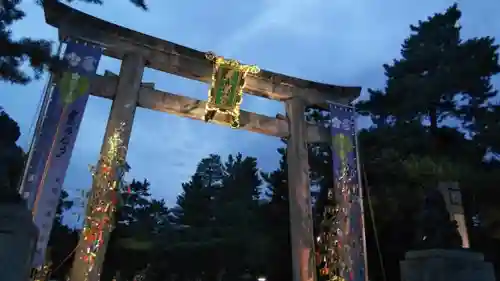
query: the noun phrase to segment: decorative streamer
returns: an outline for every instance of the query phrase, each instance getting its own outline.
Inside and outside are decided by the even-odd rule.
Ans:
[[[67,69],[62,73],[55,75],[56,86],[52,94],[38,140],[34,147],[33,157],[27,165],[28,169],[26,182],[22,189],[26,196],[28,206],[32,211],[35,223],[39,229],[39,235],[33,259],[33,268],[41,267],[44,261],[46,248],[64,180],[85,108],[89,95],[90,78],[95,74],[102,52],[100,48],[69,41],[66,48],[64,59],[67,63]]]
[[[91,171],[95,182],[96,190],[90,195],[88,206],[89,214],[85,219],[84,227],[82,233],[85,243],[87,247],[82,249],[83,253],[82,258],[87,265],[87,271],[84,273],[87,278],[89,274],[95,267],[95,262],[97,255],[105,241],[104,233],[113,231],[114,225],[114,214],[121,203],[121,193],[125,188],[124,176],[129,171],[130,167],[122,156],[125,155],[125,148],[121,136],[125,123],[121,125],[108,140],[107,150],[100,158],[99,162],[95,167],[91,167]]]
[[[364,243],[361,192],[358,171],[355,123],[355,113],[352,107],[330,104],[331,119],[329,125],[332,136],[332,160],[334,172],[334,186],[328,190],[328,198],[321,225],[322,229],[319,239],[321,262],[319,272],[330,280],[353,281],[365,281],[365,272]]]

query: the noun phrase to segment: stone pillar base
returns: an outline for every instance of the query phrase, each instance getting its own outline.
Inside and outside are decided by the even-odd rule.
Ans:
[[[32,256],[36,245],[38,233],[37,228],[33,222],[31,212],[28,211],[24,204],[0,204],[0,281],[26,281],[30,279]]]
[[[412,251],[405,254],[405,260],[400,262],[401,276],[401,281],[495,281],[494,271],[491,263],[485,262],[483,254],[464,250],[449,250],[434,249],[430,250]]]

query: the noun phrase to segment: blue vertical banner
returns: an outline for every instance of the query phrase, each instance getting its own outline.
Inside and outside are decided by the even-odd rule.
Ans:
[[[339,264],[338,273],[343,280],[350,281],[365,281],[365,273],[366,267],[365,260],[364,233],[361,190],[359,179],[356,142],[355,115],[354,108],[335,104],[330,104],[331,120],[330,124],[332,139],[332,151],[335,189],[335,199],[337,203],[338,211],[336,218],[337,232],[336,230]]]
[[[38,267],[43,264],[47,245],[65,177],[69,164],[72,152],[90,93],[90,80],[95,73],[103,51],[99,48],[71,41],[67,44],[64,59],[67,63],[67,69],[55,77],[56,85],[49,103],[38,140],[34,147],[35,151],[31,163],[29,163],[26,183],[23,189],[26,196],[28,205],[32,211],[35,223],[40,231],[35,252],[33,258],[33,267]]]

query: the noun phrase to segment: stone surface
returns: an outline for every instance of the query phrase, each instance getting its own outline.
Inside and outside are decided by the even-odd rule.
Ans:
[[[405,256],[405,260],[400,262],[401,272],[401,280],[404,281],[490,281],[495,281],[494,271],[491,263],[485,262],[482,254],[465,250],[448,250],[432,249],[434,250],[410,251]]]
[[[36,241],[38,235],[38,231],[32,220],[32,215],[23,204],[0,204],[0,280],[5,281],[28,281],[31,269],[31,261]]]
[[[421,250],[434,249],[461,249],[462,241],[455,221],[450,220],[450,215],[446,205],[446,202],[441,192],[437,189],[430,187],[426,193],[424,204],[417,221],[417,234],[415,244],[415,249]]]
[[[470,248],[467,226],[465,218],[465,214],[462,202],[462,195],[459,186],[458,182],[440,182],[438,186],[438,190],[442,193],[448,210],[450,215],[450,219],[456,221],[458,228],[458,230],[462,240],[462,248]]]

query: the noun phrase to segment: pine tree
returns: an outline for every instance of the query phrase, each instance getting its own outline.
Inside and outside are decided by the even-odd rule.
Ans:
[[[204,181],[200,175],[195,174],[188,183],[183,183],[182,185],[183,193],[177,197],[177,205],[174,209],[175,220],[175,224],[194,227],[204,227],[209,225],[212,216],[212,199],[214,195],[214,191],[207,187],[204,183]]]
[[[120,192],[121,199],[118,203],[118,208],[116,214],[116,227],[112,233],[105,261],[104,270],[102,274],[102,280],[109,280],[119,272],[120,277],[126,280],[130,279],[138,272],[146,268],[149,263],[153,261],[153,257],[158,253],[155,247],[160,239],[160,232],[165,231],[169,229],[169,211],[163,200],[158,200],[151,197],[150,188],[150,184],[146,179],[142,181],[138,181],[134,179],[129,185],[123,186]]]
[[[17,84],[25,84],[30,82],[34,78],[36,79],[40,78],[44,71],[49,69],[56,70],[61,66],[59,59],[52,54],[51,42],[47,40],[37,40],[29,38],[22,38],[18,40],[12,38],[12,34],[11,25],[15,22],[23,19],[27,15],[18,7],[22,0],[0,0],[0,80]],[[145,4],[144,0],[130,0],[130,2],[144,10],[147,8]],[[29,63],[29,65],[34,72],[34,76],[29,74],[22,69],[25,63]],[[37,0],[36,2],[40,4],[47,5],[58,0]],[[102,4],[103,0],[78,0],[89,3]]]
[[[222,185],[217,194],[215,202],[215,222],[217,226],[217,232],[223,240],[223,248],[221,248],[224,271],[225,278],[238,278],[248,269],[248,273],[255,272],[260,265],[260,258],[265,244],[263,234],[263,225],[258,213],[259,187],[261,183],[257,166],[257,159],[252,157],[243,157],[240,152],[234,157],[230,154],[224,166],[225,175],[222,181]]]
[[[169,243],[165,245],[165,250],[168,255],[175,255],[177,259],[174,264],[179,265],[173,271],[187,279],[194,278],[199,278],[203,275],[215,278],[220,268],[221,262],[221,255],[219,249],[222,245],[222,237],[216,227],[215,216],[215,198],[222,185],[223,178],[225,174],[223,165],[219,155],[209,155],[209,157],[202,159],[199,163],[195,172],[190,181],[182,185],[183,192],[177,197],[177,206],[172,209],[173,216],[172,219],[175,225],[175,231],[174,236]]]
[[[65,211],[69,210],[73,207],[74,203],[73,201],[68,198],[69,194],[63,189],[62,191],[61,189],[61,194],[59,200],[56,210],[55,221],[55,223],[59,224],[63,224],[62,223],[63,216]]]
[[[183,192],[177,197],[177,206],[173,209],[176,224],[194,227],[205,227],[210,225],[214,216],[213,201],[218,190],[222,185],[222,181],[225,173],[224,168],[219,155],[210,154],[209,157],[202,159],[197,166],[196,172],[188,183],[182,183]]]
[[[289,199],[288,190],[288,171],[286,159],[286,148],[279,148],[278,152],[281,156],[279,163],[279,168],[274,171],[270,173],[263,173],[261,174],[266,184],[264,193],[270,200],[270,204],[288,205],[288,197]]]
[[[68,199],[69,195],[64,189],[61,193],[56,211],[56,216],[52,228],[48,245],[50,256],[50,260],[52,264],[51,271],[51,277],[62,279],[68,272],[71,266],[72,261],[69,257],[73,256],[73,251],[77,244],[78,240],[78,235],[77,231],[69,227],[62,221],[64,213],[65,212],[71,209],[74,204],[72,200]]]
[[[356,104],[361,113],[372,118],[376,126],[360,133],[361,157],[367,176],[365,184],[370,187],[380,241],[388,279],[399,278],[398,270],[400,257],[411,248],[412,241],[408,239],[416,232],[414,220],[422,197],[422,185],[433,188],[438,181],[459,180],[462,192],[468,192],[478,186],[485,187],[477,173],[484,175],[483,156],[493,145],[494,139],[500,139],[494,129],[499,128],[495,117],[500,114],[491,98],[497,94],[491,85],[491,77],[499,73],[497,46],[491,37],[461,39],[459,22],[461,13],[457,5],[453,5],[444,12],[436,14],[410,28],[411,34],[402,44],[401,57],[383,66],[387,80],[384,90],[370,90],[370,100]],[[429,167],[448,167],[459,171],[463,169],[467,173],[458,173],[458,178],[451,178],[449,173],[443,173],[440,168],[428,175]],[[459,130],[450,127],[450,119],[470,132],[474,139],[469,139]],[[372,236],[368,236],[368,248],[374,249]],[[370,232],[372,226],[368,220],[367,227]],[[372,274],[378,275],[375,266]],[[423,163],[431,163],[431,165],[419,165]]]
[[[220,217],[216,218],[217,220],[221,219],[223,223],[228,223],[234,221],[231,216],[240,219],[244,219],[240,216],[250,216],[254,214],[257,207],[260,194],[259,187],[261,183],[258,172],[257,163],[257,159],[252,157],[247,157],[243,158],[242,154],[238,153],[235,157],[229,155],[224,167],[225,173],[220,190],[217,195],[217,204],[223,212],[219,213]],[[251,224],[253,222],[247,218],[246,221]]]
[[[147,209],[150,204],[151,197],[150,190],[150,184],[145,178],[142,182],[134,179],[129,185],[123,187],[123,190],[120,191],[120,195],[121,199],[119,208],[116,215],[116,220],[118,224],[118,227],[125,226],[129,228],[130,225],[139,220],[138,213],[142,210]]]
[[[213,188],[215,189],[220,188],[225,173],[223,165],[220,156],[214,154],[210,154],[207,158],[203,158],[197,166],[195,176],[199,177],[203,185],[207,188]]]
[[[358,103],[358,108],[360,112],[370,116],[377,125],[400,123],[407,124],[414,121],[427,122],[432,133],[436,133],[437,129],[442,121],[449,117],[459,118],[464,124],[474,121],[474,112],[496,94],[492,89],[490,77],[500,72],[497,53],[498,46],[491,37],[474,38],[463,41],[460,37],[460,27],[458,22],[461,16],[461,12],[455,4],[442,13],[436,14],[424,21],[420,21],[417,26],[410,25],[411,33],[402,46],[401,58],[396,60],[391,64],[384,64],[385,73],[387,77],[387,84],[384,90],[370,90],[370,100]]]
[[[279,147],[278,152],[281,156],[278,169],[270,173],[262,174],[265,184],[265,194],[269,199],[269,203],[264,206],[265,217],[263,218],[267,226],[269,241],[269,250],[266,256],[268,279],[269,281],[288,280],[292,280],[292,266],[291,247],[289,206],[288,202],[289,198],[288,193],[288,170],[286,160],[286,150]]]

